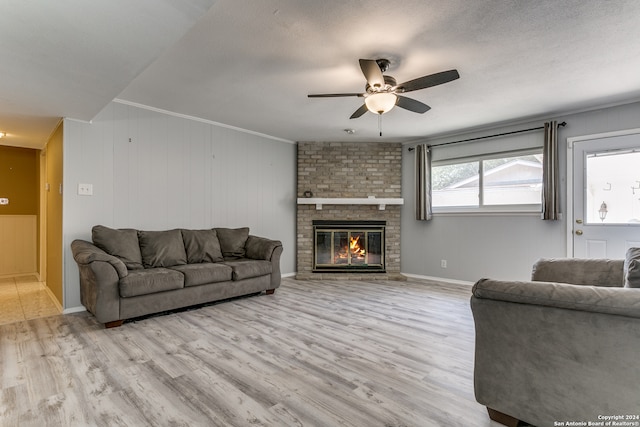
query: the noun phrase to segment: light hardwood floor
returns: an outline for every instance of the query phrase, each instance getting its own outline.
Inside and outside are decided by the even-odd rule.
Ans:
[[[105,330],[87,313],[53,316],[0,326],[0,426],[355,426],[359,427],[500,426],[489,420],[485,408],[474,401],[472,376],[473,368],[474,329],[469,304],[469,286],[410,280],[406,282],[368,281],[297,281],[287,278],[273,296],[262,295],[127,323],[119,328]]]

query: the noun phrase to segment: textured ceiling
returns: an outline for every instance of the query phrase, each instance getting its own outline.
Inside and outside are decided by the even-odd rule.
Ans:
[[[30,123],[41,123],[44,130],[32,140],[41,146],[60,116],[89,120],[113,98],[204,119],[291,141],[311,140],[406,141],[517,120],[548,117],[557,114],[640,100],[640,3],[636,0],[539,0],[535,1],[355,0],[228,0],[187,2],[150,0],[85,2],[80,0],[53,3],[46,11],[42,3],[35,9],[31,2],[13,1],[16,11],[0,14],[0,49],[3,84],[0,96],[0,130],[14,122],[26,129]],[[382,117],[383,138],[379,138],[377,116],[369,112],[357,120],[348,118],[363,103],[361,98],[308,99],[307,93],[362,92],[365,84],[357,59],[383,57],[392,61],[387,73],[400,82],[452,68],[459,70],[460,79],[447,84],[406,94],[433,107],[423,115],[396,108]],[[345,135],[344,129],[355,129],[355,135]],[[7,66],[7,53],[14,64]],[[4,27],[8,22],[16,33]]]
[[[43,1],[3,0],[0,4],[0,130],[8,134],[0,143],[41,149],[62,116],[89,121],[123,90],[133,79],[186,33],[211,6],[215,0],[174,1],[170,0],[77,0]]]

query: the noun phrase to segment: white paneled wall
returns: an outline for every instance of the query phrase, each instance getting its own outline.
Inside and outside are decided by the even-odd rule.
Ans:
[[[90,239],[91,226],[98,224],[119,228],[127,227],[150,230],[160,230],[173,228],[250,227],[252,234],[282,240],[284,248],[281,266],[283,273],[293,273],[295,268],[295,144],[199,121],[112,102],[90,123],[66,120],[64,131],[64,177],[66,190],[64,197],[65,273],[65,309],[80,306],[78,272],[69,249],[70,242],[76,238]],[[93,196],[79,196],[76,189],[79,183],[93,184]]]

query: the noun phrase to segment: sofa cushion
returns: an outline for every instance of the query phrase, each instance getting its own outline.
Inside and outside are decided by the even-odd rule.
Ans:
[[[191,264],[171,267],[171,269],[178,271],[184,275],[184,283],[185,287],[228,281],[232,281],[232,269],[230,266],[220,263],[197,263],[195,264]]]
[[[272,266],[270,261],[260,260],[255,260],[239,259],[237,260],[225,261],[225,264],[229,266],[233,269],[232,277],[234,281],[267,275],[272,273]]]
[[[138,235],[143,264],[145,268],[167,267],[186,264],[187,259],[181,232],[177,229],[164,231],[139,231]]]
[[[127,269],[134,270],[143,268],[142,259],[139,244],[137,230],[133,229],[113,229],[101,225],[97,225],[92,228],[92,240],[95,245],[109,254],[118,258],[126,265]]]
[[[249,235],[249,230],[248,226],[243,228],[232,229],[226,228],[215,228],[219,240],[222,252],[224,258],[235,259],[244,257],[246,253],[245,245]]]
[[[204,230],[188,230],[181,230],[187,257],[187,264],[219,262],[223,261],[223,257],[216,231],[212,229]]]
[[[184,278],[183,274],[177,271],[165,268],[155,268],[131,271],[128,275],[119,281],[119,288],[120,296],[124,298],[155,293],[165,291],[179,289],[184,287]]]
[[[640,288],[640,248],[633,247],[628,249],[626,255],[623,270],[624,276],[624,286],[628,288]]]

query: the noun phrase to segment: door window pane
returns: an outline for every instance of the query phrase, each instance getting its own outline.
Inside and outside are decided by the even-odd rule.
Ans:
[[[628,151],[610,152],[587,154],[585,165],[585,208],[587,224],[621,224],[640,223],[640,152]]]

